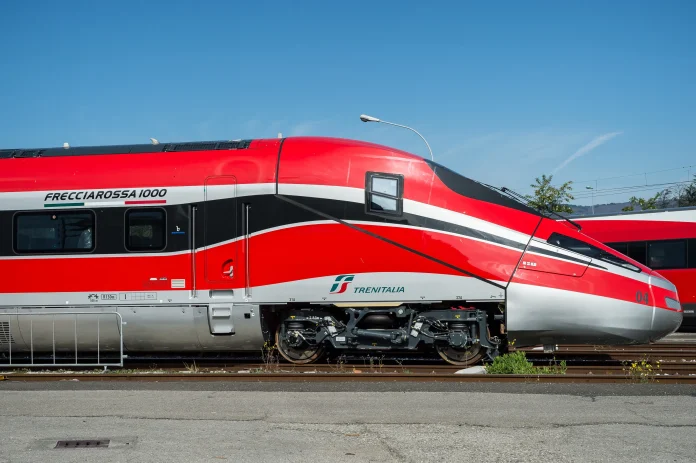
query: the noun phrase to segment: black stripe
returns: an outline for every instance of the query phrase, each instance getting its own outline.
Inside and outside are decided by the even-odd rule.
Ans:
[[[423,159],[426,163],[433,171],[443,184],[456,193],[470,198],[495,204],[505,207],[514,209],[540,217],[543,217],[538,211],[496,191],[457,173],[439,164],[429,160]]]
[[[330,216],[317,210],[313,210],[309,207],[302,204],[290,198],[279,195],[279,198],[302,209],[314,212],[314,213],[330,220],[334,220],[355,230],[381,240],[388,243],[415,254],[472,277],[501,289],[505,289],[505,287],[497,283],[491,281],[453,265],[393,241],[344,221]]]
[[[460,225],[405,212],[400,218],[391,218],[384,216],[377,216],[365,213],[364,204],[351,202],[320,198],[303,197],[290,195],[285,195],[286,198],[293,198],[297,203],[305,205],[310,209],[324,214],[331,217],[345,220],[381,223],[387,223],[433,229],[439,231],[452,233],[510,247],[521,251],[525,249],[526,245],[497,235]]]
[[[364,204],[330,199],[295,196],[291,199],[303,208],[288,208],[286,201],[275,195],[268,194],[210,201],[199,203],[166,206],[167,216],[167,248],[161,252],[176,252],[190,249],[189,230],[190,206],[198,206],[195,248],[214,245],[240,237],[242,233],[242,209],[237,202],[251,204],[250,234],[273,228],[314,221],[320,217],[332,220],[397,224],[446,232],[524,251],[526,245],[496,235],[471,228],[413,214],[405,214],[399,218],[389,218],[365,213]],[[92,208],[96,215],[97,230],[94,254],[122,254],[127,252],[124,246],[125,232],[124,215],[127,207]],[[0,211],[0,255],[9,256],[16,255],[12,250],[12,221],[13,211]],[[184,234],[171,235],[178,225]],[[71,208],[77,211],[85,208]],[[46,212],[42,209],[36,212]]]

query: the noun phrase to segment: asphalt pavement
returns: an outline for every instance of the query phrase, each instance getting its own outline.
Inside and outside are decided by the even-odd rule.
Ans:
[[[486,461],[679,462],[696,461],[696,387],[652,384],[599,385],[392,383],[98,383],[74,382],[24,383],[0,381],[0,462],[200,462],[355,462]],[[108,448],[55,449],[59,440],[109,440]]]

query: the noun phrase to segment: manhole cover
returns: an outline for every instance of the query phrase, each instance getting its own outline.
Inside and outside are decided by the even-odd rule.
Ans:
[[[61,448],[65,449],[80,448],[87,448],[108,447],[111,440],[67,440],[65,441],[58,441],[54,448],[58,449]]]

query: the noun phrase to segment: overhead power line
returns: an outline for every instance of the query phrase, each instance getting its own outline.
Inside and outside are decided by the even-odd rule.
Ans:
[[[687,178],[687,182],[692,181],[692,171],[696,173],[696,165],[687,165],[689,166],[678,167],[667,169],[657,170],[619,176],[607,177],[582,180],[570,180],[574,184],[579,184],[612,180],[636,177],[645,177],[645,183],[641,185],[635,185],[636,187],[641,186],[648,186],[647,181],[647,176],[655,174],[676,171],[681,171],[685,170],[688,171]],[[530,190],[531,187],[528,185],[524,187],[515,188],[521,191]],[[565,182],[554,183],[554,186],[558,186]]]
[[[630,187],[600,190],[595,190],[595,194],[584,192],[578,195],[574,195],[574,199],[585,199],[595,197],[593,198],[608,196],[614,196],[619,194],[634,193],[646,191],[664,190],[671,186],[683,185],[687,185],[692,182],[683,181],[681,182],[675,182],[646,185],[641,185]]]

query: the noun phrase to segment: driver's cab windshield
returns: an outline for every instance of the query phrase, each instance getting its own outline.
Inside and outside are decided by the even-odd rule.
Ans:
[[[636,272],[641,272],[640,268],[608,252],[583,241],[564,235],[557,233],[553,233],[547,241],[549,244],[578,253],[591,258],[611,263]]]

